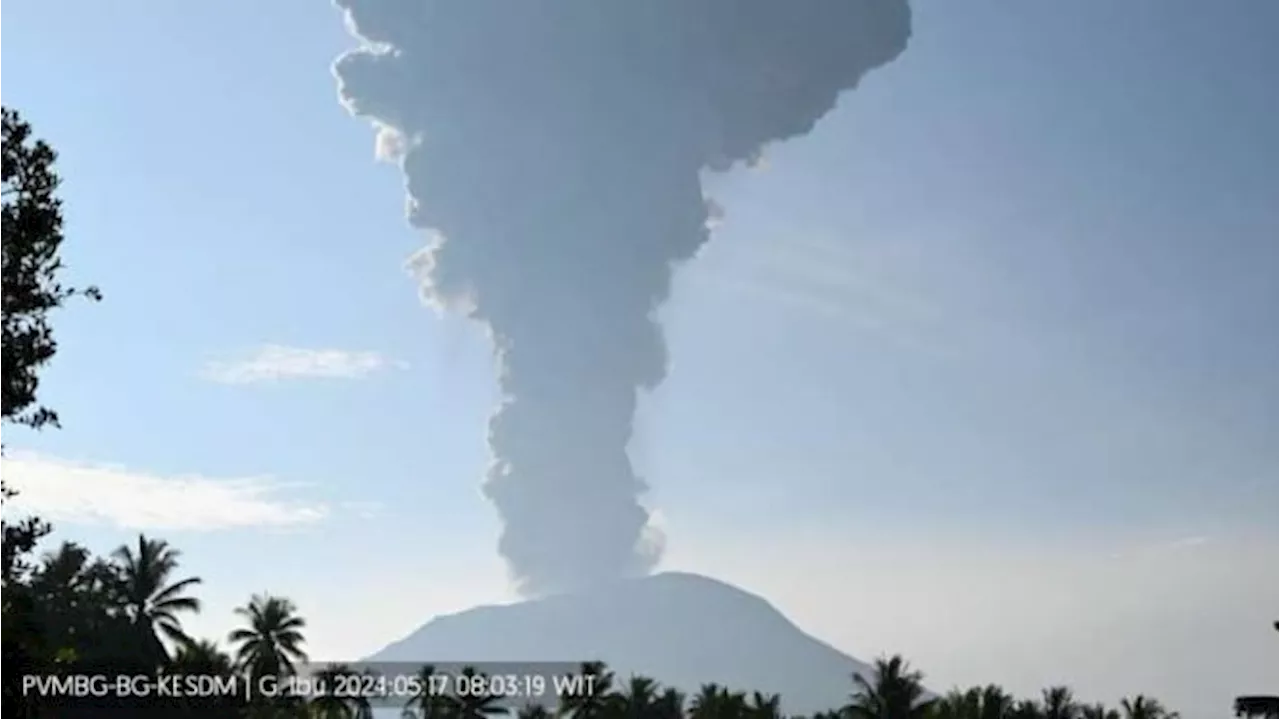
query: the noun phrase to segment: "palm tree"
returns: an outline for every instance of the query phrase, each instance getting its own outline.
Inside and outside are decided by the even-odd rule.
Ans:
[[[976,687],[965,691],[958,689],[953,689],[946,695],[936,701],[932,710],[932,719],[980,719],[981,709],[982,690]]]
[[[979,701],[979,719],[1007,719],[1014,705],[1014,698],[999,686],[991,683],[981,689]]]
[[[361,694],[359,694],[349,700],[353,709],[353,719],[373,719],[373,707],[369,699]],[[377,679],[378,673],[371,669],[366,669],[358,674],[359,676]]]
[[[367,675],[345,664],[332,664],[314,674],[321,687],[321,693],[310,701],[309,713],[313,719],[372,719],[372,707],[370,701],[362,696],[351,694],[356,689],[350,683],[354,678]]]
[[[425,665],[417,672],[416,681],[417,693],[407,701],[403,708],[402,717],[415,717],[419,719],[442,719],[445,715],[446,704],[442,699],[441,694],[443,677],[437,675],[433,665]]]
[[[476,687],[484,687],[488,677],[471,666],[465,666],[453,681],[454,685],[451,689],[450,696],[446,697],[448,701],[447,714],[450,719],[489,719],[494,716],[506,713],[506,709],[501,706],[501,697],[490,694],[486,688],[477,692]],[[464,691],[457,691],[458,684],[471,687]]]
[[[1043,690],[1043,697],[1042,710],[1044,719],[1076,719],[1079,712],[1079,708],[1070,689],[1064,686],[1057,686]]]
[[[64,542],[57,551],[45,553],[40,566],[32,572],[30,584],[34,614],[44,628],[44,638],[56,649],[66,649],[67,658],[77,658],[75,635],[95,608],[83,606],[91,595],[92,583],[87,570],[89,566],[89,551],[71,542]]]
[[[1080,712],[1081,719],[1120,719],[1120,714],[1115,710],[1107,707],[1099,702],[1093,705],[1082,706]]]
[[[516,715],[517,719],[553,719],[553,715],[547,708],[540,704],[534,703],[529,703],[519,709]]]
[[[666,688],[654,704],[654,719],[684,719],[684,710],[686,701],[685,694],[674,688]]]
[[[1177,719],[1178,713],[1169,711],[1156,699],[1142,695],[1138,695],[1132,699],[1126,698],[1121,700],[1121,708],[1125,719]]]
[[[626,719],[649,719],[657,700],[657,682],[651,678],[640,676],[632,676],[622,691],[615,695],[616,714]]]
[[[690,703],[689,716],[693,719],[740,719],[746,713],[747,705],[745,695],[737,692],[731,692],[726,688],[713,683],[703,685]]]
[[[571,716],[575,719],[602,719],[607,713],[613,701],[610,697],[613,691],[613,682],[614,676],[603,662],[594,661],[582,663],[579,670],[581,675],[594,678],[593,690],[579,694],[569,694],[560,697],[559,714]]]
[[[88,563],[90,554],[88,550],[72,542],[64,541],[56,551],[45,553],[41,566],[35,573],[34,581],[43,581],[49,583],[59,583],[69,585],[77,582]]]
[[[935,700],[926,697],[922,682],[923,676],[921,672],[911,670],[901,656],[897,655],[890,658],[882,658],[875,661],[874,676],[871,681],[856,673],[852,676],[855,686],[851,704],[844,711],[854,719],[926,719]]]
[[[220,650],[215,643],[205,640],[198,641],[190,640],[179,646],[173,658],[165,668],[165,672],[185,676],[200,676],[218,679],[231,679],[235,674],[231,657]],[[240,693],[229,693],[223,687],[210,694],[191,696],[177,700],[176,710],[179,715],[187,717],[222,717],[238,715],[240,710],[244,708],[243,697]]]
[[[25,667],[24,672],[35,673],[37,665],[104,664],[124,673],[153,672],[161,662],[158,654],[150,644],[139,641],[133,622],[126,614],[122,599],[120,572],[116,566],[100,558],[93,558],[88,550],[72,542],[64,542],[55,551],[46,553],[38,564],[27,570],[21,581],[10,582],[4,597],[5,656]]]
[[[1011,707],[1007,715],[1009,719],[1043,719],[1043,713],[1039,703],[1034,700],[1025,699],[1015,702]]]
[[[234,674],[234,667],[231,657],[222,651],[214,642],[206,640],[188,640],[179,646],[168,668],[176,673],[190,675],[230,676]]]
[[[119,566],[122,597],[126,611],[138,633],[138,637],[158,659],[168,660],[168,654],[163,639],[182,645],[189,639],[181,628],[177,614],[184,612],[198,613],[201,607],[199,600],[183,594],[191,587],[202,582],[199,577],[191,577],[169,584],[170,577],[177,568],[180,552],[161,540],[150,540],[140,533],[135,553],[128,545],[120,546],[111,556]]]
[[[702,685],[692,699],[689,706],[689,715],[691,719],[717,719],[722,714],[721,703],[721,698],[725,692],[720,686],[714,683],[708,683]]]
[[[747,714],[748,705],[746,696],[744,692],[725,690],[722,694],[721,701],[722,715],[727,719],[740,719]]]
[[[781,704],[781,697],[777,694],[766,694],[756,691],[752,693],[750,702],[746,707],[746,718],[751,719],[782,719]]]
[[[237,667],[248,672],[251,677],[289,675],[296,671],[296,663],[307,662],[307,656],[301,647],[305,642],[302,630],[306,625],[305,620],[297,614],[295,605],[287,599],[266,594],[253,596],[248,604],[235,610],[237,614],[247,619],[250,626],[233,630],[229,635],[229,641],[236,647],[235,658]]]

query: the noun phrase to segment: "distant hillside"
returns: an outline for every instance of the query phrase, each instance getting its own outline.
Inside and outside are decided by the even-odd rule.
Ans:
[[[632,674],[642,674],[692,693],[702,683],[715,682],[737,689],[780,693],[788,713],[810,713],[847,704],[854,672],[870,675],[868,666],[805,634],[762,598],[717,580],[688,573],[666,573],[639,579],[626,580],[577,593],[501,606],[484,606],[433,619],[405,639],[392,644],[368,659],[379,662],[445,663],[463,661],[580,661],[594,658],[607,662],[622,681]]]

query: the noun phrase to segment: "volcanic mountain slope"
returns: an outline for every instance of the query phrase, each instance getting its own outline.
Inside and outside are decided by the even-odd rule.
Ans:
[[[722,582],[692,573],[666,573],[598,586],[585,591],[506,605],[480,607],[433,619],[406,638],[376,653],[369,661],[426,663],[602,660],[623,680],[633,674],[645,675],[692,694],[702,683],[713,682],[739,690],[782,694],[783,708],[790,713],[809,713],[840,707],[848,702],[854,672],[870,677],[869,667],[801,631],[762,598]]]

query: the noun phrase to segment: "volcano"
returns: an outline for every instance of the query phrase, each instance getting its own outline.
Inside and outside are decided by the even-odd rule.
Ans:
[[[799,629],[763,598],[718,580],[695,574],[670,572],[597,585],[582,591],[504,605],[484,606],[434,618],[407,637],[384,648],[367,661],[448,664],[458,662],[535,662],[600,660],[606,662],[620,682],[632,675],[648,676],[690,694],[709,681],[737,690],[780,694],[787,714],[812,713],[848,704],[854,672],[870,677],[868,665],[844,654]]]

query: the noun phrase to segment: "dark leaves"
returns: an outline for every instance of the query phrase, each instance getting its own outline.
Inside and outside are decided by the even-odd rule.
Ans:
[[[1,233],[3,240],[2,336],[0,341],[3,420],[36,428],[59,423],[55,411],[37,405],[38,372],[58,350],[46,315],[70,298],[79,295],[97,301],[102,296],[96,287],[78,289],[64,286],[57,278],[63,267],[59,253],[63,239],[61,201],[54,195],[61,181],[53,168],[57,153],[43,140],[33,140],[31,128],[14,110],[3,108],[3,204]]]

